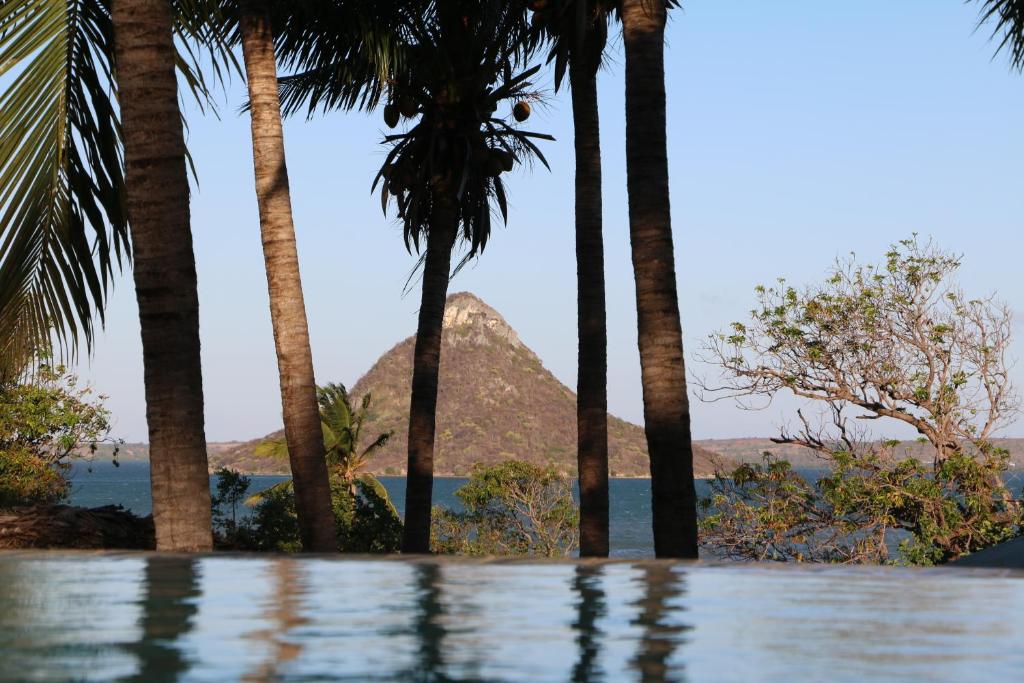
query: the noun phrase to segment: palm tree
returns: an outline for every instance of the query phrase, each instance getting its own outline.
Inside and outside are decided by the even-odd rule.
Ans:
[[[364,423],[369,417],[372,404],[372,396],[369,392],[363,396],[357,409],[353,407],[346,387],[339,383],[332,383],[320,388],[318,392],[321,408],[327,464],[331,470],[351,487],[355,485],[371,456],[388,442],[393,435],[392,431],[380,433],[366,448],[361,448],[360,444]]]
[[[114,0],[112,13],[117,75],[124,146],[127,209],[134,248],[134,277],[141,327],[150,452],[153,511],[158,550],[199,551],[212,549],[211,512],[204,421],[196,271],[190,226],[186,156],[175,69],[174,18],[168,0]]]
[[[980,23],[992,21],[996,24],[992,36],[998,40],[997,51],[1008,50],[1012,66],[1024,73],[1024,0],[978,0],[982,5]]]
[[[123,205],[123,171],[117,131],[119,124],[108,88],[113,57],[110,14],[100,0],[6,0],[0,4],[0,76],[10,80],[0,99],[0,379],[18,377],[35,356],[74,354],[79,341],[91,349],[97,320],[101,325],[109,280],[118,264],[129,257],[128,227]],[[58,349],[51,348],[51,338],[55,336]]]
[[[389,73],[389,102],[384,111],[385,122],[394,128],[401,115],[414,120],[408,131],[384,139],[391,148],[373,186],[380,184],[383,206],[393,196],[403,223],[406,247],[418,251],[424,243],[422,294],[414,356],[409,426],[408,465],[403,552],[424,553],[429,551],[436,404],[443,316],[453,249],[460,237],[469,247],[463,263],[484,250],[491,228],[491,200],[496,201],[503,219],[508,217],[502,174],[533,154],[546,164],[531,139],[551,137],[518,130],[494,113],[503,102],[516,100],[515,117],[521,121],[529,115],[530,78],[540,67],[513,74],[520,63],[525,29],[520,8],[496,1],[453,0],[447,3],[424,3],[407,9],[401,35],[406,62]]]
[[[284,426],[295,492],[296,509],[303,549],[315,552],[331,552],[337,548],[334,520],[317,397],[308,327],[300,275],[284,146],[274,44],[270,15],[265,0],[246,0],[242,3],[239,24],[249,95],[254,163],[261,232],[279,372]]]
[[[368,393],[363,396],[358,409],[354,408],[344,384],[332,383],[317,389],[321,430],[323,437],[322,448],[325,454],[326,469],[333,475],[348,485],[350,492],[355,496],[357,482],[365,480],[377,480],[363,472],[371,456],[388,442],[393,434],[389,431],[380,434],[364,449],[360,445],[364,423],[369,417],[372,404],[372,395]],[[288,457],[289,443],[286,439],[274,439],[262,442],[256,449],[257,456]]]
[[[698,550],[692,443],[670,217],[666,131],[666,111],[664,69],[664,33],[667,10],[663,0],[622,0],[622,17],[626,63],[626,150],[631,248],[635,279],[646,437],[650,457],[655,554],[659,557],[697,558]]]
[[[601,165],[597,77],[607,37],[608,6],[596,0],[560,0],[536,7],[532,24],[543,28],[552,43],[549,59],[555,63],[555,89],[559,88],[567,68],[570,76],[575,145],[575,219],[578,311],[577,454],[580,500],[580,556],[606,557],[609,552],[609,522],[607,404],[607,341],[602,218]]]

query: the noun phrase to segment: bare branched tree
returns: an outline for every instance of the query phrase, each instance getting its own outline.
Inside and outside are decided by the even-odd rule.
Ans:
[[[910,425],[935,448],[936,463],[967,449],[982,447],[1019,412],[1019,400],[1010,382],[1008,352],[1012,325],[1009,309],[993,297],[969,298],[953,283],[960,259],[914,237],[893,245],[882,265],[860,265],[852,257],[838,262],[825,283],[799,290],[779,280],[777,287],[757,286],[758,303],[748,323],[733,322],[729,331],[710,335],[699,358],[721,370],[721,384],[698,381],[704,399],[737,398],[749,405],[751,400],[770,401],[780,391],[827,404],[833,420],[829,429],[812,428],[801,412],[802,429],[796,434],[783,433],[779,441],[821,450],[852,449],[854,440],[863,440],[867,432],[851,429],[845,415],[852,407],[858,420],[893,419]]]

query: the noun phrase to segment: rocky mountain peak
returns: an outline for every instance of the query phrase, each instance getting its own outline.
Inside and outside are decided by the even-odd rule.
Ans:
[[[518,335],[498,312],[476,296],[468,292],[458,292],[450,295],[447,299],[442,328],[447,331],[449,339],[452,331],[458,331],[463,338],[467,332],[480,343],[487,343],[487,333],[494,335],[516,348],[523,346]]]

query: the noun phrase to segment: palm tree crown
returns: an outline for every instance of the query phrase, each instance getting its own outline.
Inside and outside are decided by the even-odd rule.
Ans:
[[[388,76],[388,104],[384,109],[385,122],[394,127],[401,115],[414,121],[408,131],[385,137],[390,150],[373,186],[381,185],[381,201],[385,209],[390,196],[396,200],[407,247],[419,249],[420,241],[428,232],[438,192],[455,199],[462,236],[469,245],[468,259],[484,249],[491,230],[491,201],[495,200],[503,219],[507,219],[507,201],[501,174],[533,156],[548,165],[533,139],[553,139],[549,135],[519,130],[507,118],[495,115],[503,106],[514,101],[513,116],[519,122],[529,116],[530,103],[539,99],[528,79],[539,71],[539,66],[516,71],[527,56],[516,36],[525,35],[522,13],[504,2],[464,2],[432,3],[426,12],[410,11],[400,33],[404,60],[402,68],[392,69]]]

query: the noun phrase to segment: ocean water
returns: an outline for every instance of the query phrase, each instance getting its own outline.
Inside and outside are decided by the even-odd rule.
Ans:
[[[76,461],[70,473],[72,483],[70,504],[91,507],[112,504],[118,504],[140,515],[148,515],[151,511],[148,462],[122,462],[118,468],[108,461],[99,461],[89,464]],[[620,557],[653,557],[653,541],[651,525],[650,481],[645,479],[613,479],[610,483],[609,539],[612,555]],[[457,509],[460,503],[453,493],[467,481],[462,478],[434,478],[434,503]],[[380,478],[400,513],[404,515],[405,478],[384,476]],[[282,476],[252,476],[251,493],[263,490],[286,479]],[[698,494],[705,492],[706,484],[698,481]],[[216,478],[211,475],[211,491],[215,486]]]
[[[70,500],[71,504],[89,507],[112,504],[119,504],[139,515],[148,515],[151,511],[148,462],[125,462],[116,467],[108,461],[90,463],[76,462],[71,471],[72,486]],[[646,479],[611,479],[610,484],[609,535],[611,557],[624,558],[645,558],[654,556],[651,517],[650,481]],[[454,492],[468,480],[462,478],[434,478],[434,503],[456,509],[461,506]],[[387,489],[400,514],[404,514],[405,477],[384,476],[379,478]],[[258,492],[287,479],[282,476],[261,476],[253,475],[250,493]],[[1024,474],[1012,471],[1007,478],[1007,483],[1019,498],[1024,496]],[[698,497],[709,493],[708,482],[697,480],[696,485]],[[820,471],[800,470],[805,477],[816,478]],[[901,535],[891,534],[893,553]],[[211,491],[215,486],[216,478],[211,475]]]
[[[812,567],[641,562],[484,563],[461,560],[379,560],[181,555],[0,552],[0,681],[403,681],[444,682],[679,681],[740,683],[806,681],[978,683],[1024,680],[1024,576],[991,570]]]

